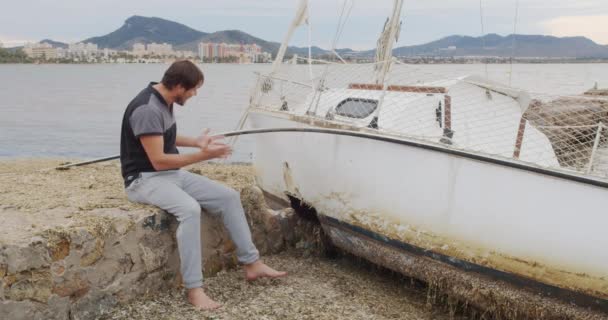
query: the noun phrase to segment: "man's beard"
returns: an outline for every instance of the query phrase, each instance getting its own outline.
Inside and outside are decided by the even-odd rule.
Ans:
[[[184,106],[186,101],[186,100],[183,96],[179,96],[177,97],[176,98],[175,103],[179,104],[180,106]]]

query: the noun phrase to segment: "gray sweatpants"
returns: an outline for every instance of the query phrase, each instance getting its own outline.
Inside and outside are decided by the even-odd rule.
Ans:
[[[145,172],[125,189],[130,201],[157,206],[175,216],[179,222],[176,235],[181,263],[181,270],[185,288],[194,288],[202,286],[202,280],[201,223],[201,207],[211,214],[220,216],[235,246],[238,261],[243,264],[249,264],[259,259],[259,253],[252,241],[251,235],[242,206],[239,193],[232,189],[205,177],[182,170],[172,170],[157,172]]]

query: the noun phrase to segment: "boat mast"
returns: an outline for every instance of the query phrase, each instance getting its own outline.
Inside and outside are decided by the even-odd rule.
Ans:
[[[274,61],[272,67],[270,74],[274,74],[283,61],[284,56],[285,54],[290,40],[298,26],[305,24],[308,24],[308,0],[300,0],[299,5],[293,20]]]
[[[400,17],[404,0],[395,0],[391,18],[387,19],[383,30],[377,42],[376,61],[375,71],[376,69],[375,82],[377,84],[383,84],[387,73],[390,69],[392,62],[392,51],[394,43],[398,40],[399,33],[401,25]]]
[[[309,24],[308,17],[308,0],[300,0],[299,5],[293,20],[287,33],[280,47],[269,74],[269,77],[273,76],[281,65],[289,43],[294,32],[299,26],[305,24]],[[235,130],[241,130],[244,126],[248,116],[250,110],[252,106],[251,101],[249,106],[243,113]],[[264,82],[270,89],[272,85],[272,82],[267,80],[271,79],[267,77]],[[230,140],[230,145],[234,145],[236,142],[236,137]]]

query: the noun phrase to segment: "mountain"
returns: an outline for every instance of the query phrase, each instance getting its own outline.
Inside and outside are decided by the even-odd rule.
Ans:
[[[54,41],[50,39],[43,39],[45,40],[41,40],[40,43],[46,43],[51,45],[55,48],[59,48],[66,49],[68,48],[68,44],[66,43],[55,41]]]
[[[181,50],[191,50],[196,51],[200,42],[228,43],[237,44],[252,44],[254,43],[262,47],[264,51],[271,51],[268,49],[274,49],[274,44],[259,38],[257,38],[246,33],[238,30],[225,30],[227,31],[222,31],[211,33],[187,43],[180,45],[176,46],[176,49]]]
[[[152,17],[132,16],[126,20],[120,28],[113,32],[103,36],[95,37],[83,40],[82,42],[90,42],[96,44],[101,48],[107,48],[119,50],[131,50],[134,43],[167,43],[173,45],[176,50],[183,50],[198,51],[198,44],[201,42],[210,42],[234,44],[251,44],[255,43],[261,47],[263,51],[276,54],[280,46],[280,43],[267,41],[238,30],[229,30],[210,33],[202,32],[191,28],[179,23],[159,18]],[[292,47],[288,47],[288,54],[308,55],[308,48]],[[313,55],[319,55],[328,52],[318,47],[313,47],[312,50]]]
[[[104,36],[90,38],[82,41],[97,44],[99,48],[107,48],[121,50],[131,50],[134,43],[168,43],[177,46],[196,41],[207,35],[207,33],[195,30],[184,25],[171,21],[159,18],[151,17],[132,16],[126,20],[120,28],[113,32]]]
[[[66,43],[56,41],[49,39],[44,39],[38,42],[41,43],[45,43],[49,44],[55,48],[58,48],[67,49],[69,45]],[[19,50],[23,50],[25,46],[16,46],[14,47],[5,48],[5,49],[10,51],[11,52],[16,52]]]
[[[277,53],[281,43],[271,42],[258,38],[239,30],[226,30],[208,34],[197,40],[192,42],[177,46],[176,49],[181,50],[191,50],[196,52],[198,49],[198,44],[201,42],[225,43],[232,44],[255,44],[261,47],[262,51],[272,53],[273,55]],[[308,48],[290,46],[287,50],[288,54],[297,54],[301,56],[308,56]],[[326,53],[327,51],[315,46],[311,47],[313,55],[318,55]]]
[[[600,45],[585,37],[560,37],[537,35],[514,35],[502,36],[495,34],[489,34],[482,37],[458,36],[450,36],[425,44],[395,48],[393,52],[397,56],[475,56],[524,57],[555,57],[590,58],[608,58],[608,46]],[[365,55],[372,55],[375,50],[365,51]],[[513,51],[513,44],[516,45]]]
[[[495,34],[489,34],[482,37],[475,37],[455,35],[447,37],[425,44],[395,48],[393,53],[397,56],[468,56],[531,57],[541,57],[602,58],[608,58],[608,46],[600,45],[585,37],[558,37],[538,35],[514,35],[502,36]],[[160,18],[136,16],[132,16],[117,30],[104,36],[90,38],[82,41],[95,43],[101,48],[108,48],[122,50],[131,50],[134,43],[170,43],[178,50],[189,50],[197,52],[199,42],[210,42],[234,44],[258,44],[264,52],[277,53],[280,43],[267,41],[238,30],[228,30],[209,33],[196,30],[182,24]],[[339,54],[347,56],[373,57],[375,50],[355,51],[348,49],[336,49]],[[308,55],[308,48],[296,47],[288,47],[287,54]],[[311,52],[315,57],[331,53],[319,47],[313,47]],[[515,50],[512,49],[515,42]]]

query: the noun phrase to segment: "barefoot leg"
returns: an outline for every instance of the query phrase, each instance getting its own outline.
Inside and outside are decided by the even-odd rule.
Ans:
[[[248,281],[252,281],[261,278],[278,278],[287,276],[287,272],[282,271],[278,271],[268,266],[258,259],[256,262],[250,264],[244,265],[245,276]]]
[[[193,288],[188,290],[188,299],[189,303],[193,305],[196,308],[200,310],[213,310],[221,307],[221,305],[216,302],[206,295],[206,294],[202,288]]]

